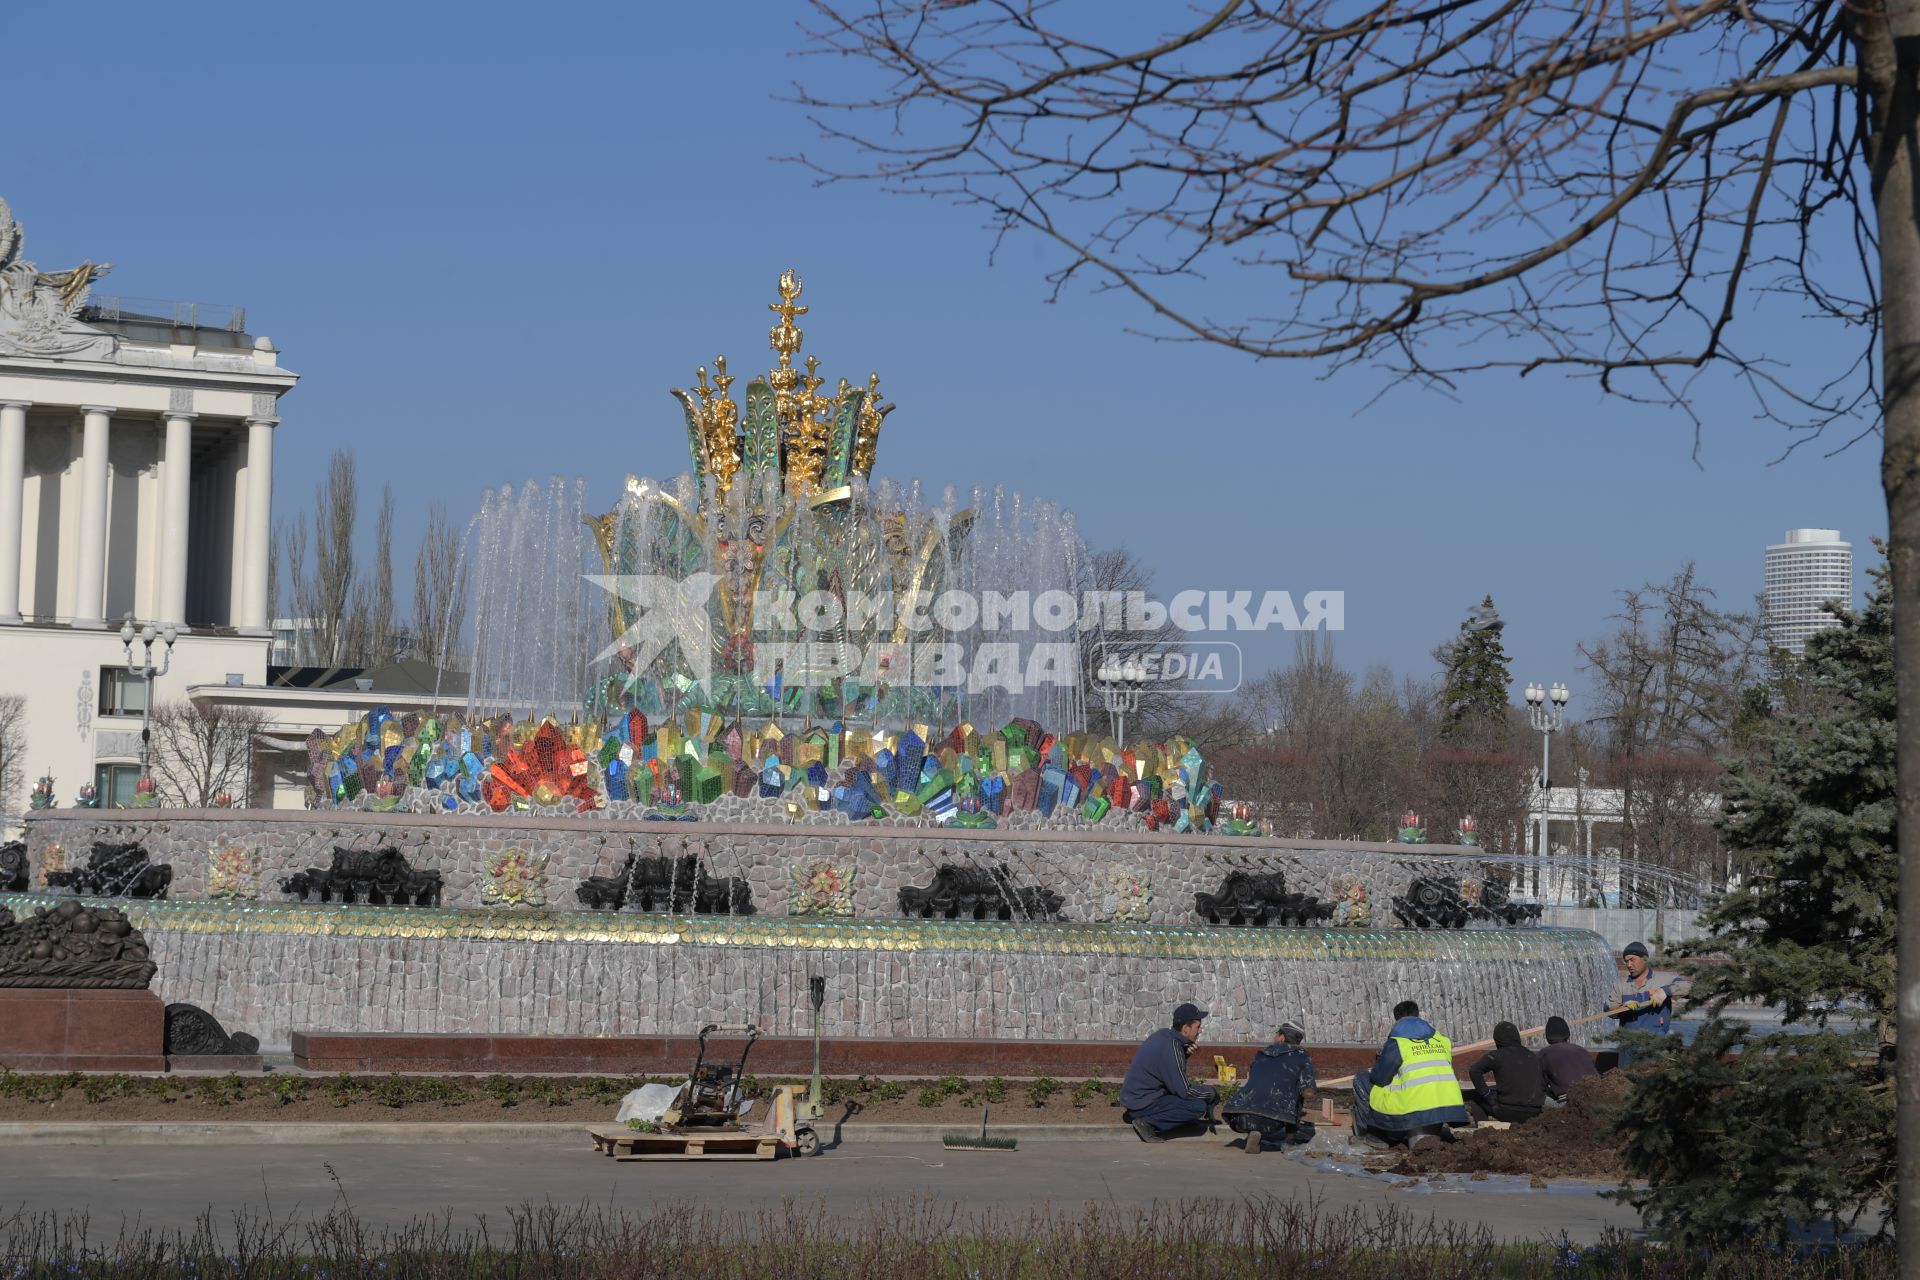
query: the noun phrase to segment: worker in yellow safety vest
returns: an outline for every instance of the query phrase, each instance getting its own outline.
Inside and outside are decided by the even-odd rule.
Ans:
[[[1417,1002],[1408,1000],[1394,1007],[1395,1024],[1371,1069],[1354,1077],[1354,1137],[1367,1146],[1403,1143],[1412,1151],[1427,1140],[1453,1141],[1451,1126],[1470,1123],[1454,1068],[1452,1042],[1421,1017]]]

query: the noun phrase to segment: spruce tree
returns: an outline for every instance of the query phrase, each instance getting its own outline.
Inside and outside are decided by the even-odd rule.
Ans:
[[[1863,611],[1836,610],[1841,624],[1813,636],[1801,661],[1788,663],[1772,678],[1768,713],[1748,717],[1743,751],[1730,762],[1720,827],[1735,855],[1743,881],[1701,918],[1707,936],[1675,948],[1695,980],[1690,1002],[1706,1005],[1712,1016],[1691,1045],[1658,1041],[1618,1118],[1628,1166],[1651,1186],[1617,1193],[1643,1210],[1650,1224],[1689,1244],[1716,1245],[1760,1235],[1784,1241],[1795,1224],[1827,1218],[1844,1228],[1875,1207],[1889,1212],[1895,1165],[1893,1088],[1897,858],[1895,843],[1895,697],[1890,576],[1883,565]],[[1721,1016],[1736,1001],[1776,1005],[1784,1022],[1808,1029],[1759,1036]],[[1831,1027],[1835,1018],[1866,1024],[1854,1032]]]
[[[1504,625],[1489,594],[1461,625],[1459,637],[1436,650],[1434,655],[1446,672],[1440,703],[1441,717],[1440,736],[1448,742],[1505,736],[1510,674],[1502,640]]]

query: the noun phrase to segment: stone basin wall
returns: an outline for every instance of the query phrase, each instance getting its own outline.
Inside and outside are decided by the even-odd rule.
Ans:
[[[206,899],[213,850],[241,848],[257,856],[258,876],[246,890],[263,902],[291,902],[280,884],[301,869],[329,866],[334,846],[398,847],[413,867],[442,873],[444,907],[488,906],[488,858],[512,849],[543,857],[546,907],[577,910],[576,886],[586,877],[615,875],[630,852],[646,856],[696,854],[710,876],[745,878],[758,916],[850,912],[859,919],[896,918],[901,888],[928,885],[940,864],[1008,867],[1016,883],[1061,894],[1065,921],[1196,925],[1195,893],[1217,891],[1230,870],[1283,871],[1289,889],[1333,900],[1343,882],[1364,885],[1371,915],[1352,919],[1343,911],[1333,923],[1392,929],[1389,901],[1420,870],[1439,869],[1478,878],[1483,852],[1463,847],[1243,838],[1120,831],[984,831],[901,828],[879,824],[807,825],[619,820],[593,817],[219,810],[53,810],[26,816],[32,888],[39,889],[49,847],[59,845],[69,866],[81,864],[94,841],[141,842],[154,861],[173,866],[172,899]],[[810,900],[803,887],[838,880],[850,886],[850,901]]]
[[[1460,1044],[1486,1035],[1502,1017],[1526,1025],[1597,1010],[1615,976],[1611,950],[1597,934],[1538,928],[1444,932],[799,919],[225,903],[123,901],[159,967],[152,990],[166,1001],[199,1004],[230,1029],[257,1035],[268,1052],[286,1051],[293,1031],[536,1036],[689,1035],[705,1022],[754,1022],[771,1035],[810,1035],[809,975],[828,979],[822,1029],[829,1038],[1138,1041],[1184,999],[1209,1007],[1208,1041],[1218,1044],[1264,1043],[1282,1018],[1303,1019],[1315,1045],[1378,1044],[1394,1002],[1411,997]],[[0,895],[0,907],[17,913],[60,900],[50,895]]]
[[[1460,1042],[1481,1038],[1502,1017],[1525,1025],[1596,1010],[1614,976],[1611,947],[1586,930],[1527,928],[1433,932],[1392,929],[1387,903],[1421,869],[1478,876],[1483,853],[1463,848],[1095,831],[942,831],[882,826],[633,821],[598,817],[423,815],[342,812],[51,811],[26,819],[34,894],[0,897],[15,912],[57,900],[41,889],[49,855],[78,866],[94,841],[138,842],[175,872],[167,902],[122,902],[153,948],[160,996],[199,1005],[280,1052],[295,1031],[565,1035],[681,1035],[705,1022],[754,1021],[772,1035],[808,1034],[807,976],[827,977],[829,1037],[1137,1041],[1183,999],[1212,1009],[1208,1036],[1217,1043],[1263,1043],[1282,1018],[1303,1018],[1315,1044],[1376,1044],[1394,1002],[1413,997]],[[745,878],[755,910],[736,917],[581,911],[572,891],[582,877],[615,873],[628,853],[700,856],[710,874]],[[1192,900],[1239,868],[1285,871],[1291,889],[1331,897],[1337,880],[1364,884],[1373,908],[1372,925],[1299,929],[1202,927]],[[279,888],[289,874],[329,864],[331,847],[390,845],[445,878],[442,909],[299,903]],[[1007,865],[1017,882],[1063,895],[1063,923],[902,920],[899,889],[927,884],[941,862]],[[507,849],[545,856],[545,904],[489,902],[489,861]],[[217,884],[214,850],[243,850],[249,874]],[[841,895],[819,892],[823,866],[843,877]]]

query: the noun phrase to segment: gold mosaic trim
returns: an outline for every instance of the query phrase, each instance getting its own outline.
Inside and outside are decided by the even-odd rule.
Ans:
[[[783,917],[676,916],[451,908],[394,908],[326,905],[112,900],[145,933],[287,934],[320,937],[775,947],[820,950],[987,952],[1318,961],[1417,960],[1534,961],[1556,956],[1592,955],[1606,944],[1587,931],[1544,928],[1457,931],[1293,929],[946,921],[814,919]],[[48,895],[0,895],[0,905],[19,914],[66,899]]]

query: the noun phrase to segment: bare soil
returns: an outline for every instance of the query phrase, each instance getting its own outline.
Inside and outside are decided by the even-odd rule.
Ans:
[[[287,1075],[203,1077],[60,1076],[0,1073],[0,1121],[154,1121],[419,1122],[610,1123],[624,1094],[650,1078],[318,1076]],[[1111,1102],[1118,1086],[1059,1082],[961,1080],[950,1076],[941,1081],[826,1081],[831,1122],[937,1124],[960,1130],[979,1125],[982,1105],[989,1108],[991,1124],[1120,1124],[1121,1109]],[[750,1078],[749,1094],[764,1099],[780,1079]],[[763,1100],[751,1118],[765,1116]]]
[[[1617,1183],[1630,1176],[1621,1156],[1619,1141],[1606,1136],[1612,1110],[1624,1101],[1630,1084],[1627,1074],[1617,1070],[1579,1082],[1572,1088],[1566,1107],[1548,1110],[1533,1120],[1502,1130],[1482,1128],[1461,1132],[1455,1144],[1425,1143],[1417,1153],[1395,1152],[1371,1164],[1398,1175],[1423,1176],[1438,1173],[1505,1174],[1529,1176],[1537,1187],[1550,1178],[1585,1179]]]

